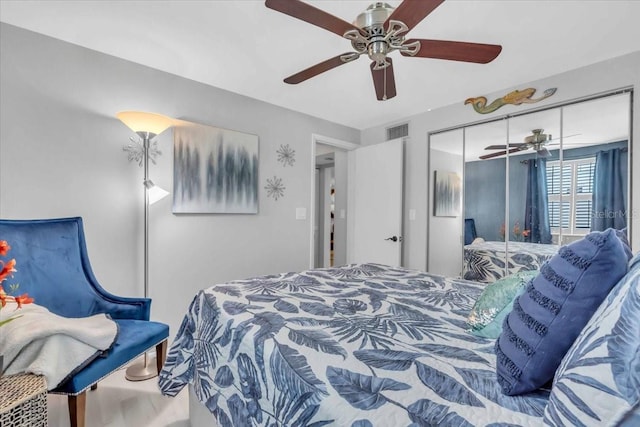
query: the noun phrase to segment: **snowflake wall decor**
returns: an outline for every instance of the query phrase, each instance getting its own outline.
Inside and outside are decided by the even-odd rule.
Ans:
[[[285,145],[280,145],[280,148],[276,151],[278,155],[277,161],[282,163],[284,167],[288,166],[293,166],[295,159],[295,150],[290,147],[288,143]]]
[[[274,175],[273,179],[267,178],[267,184],[264,188],[267,192],[267,197],[273,197],[277,201],[279,197],[284,197],[284,191],[286,187],[282,184],[282,179],[275,176]]]

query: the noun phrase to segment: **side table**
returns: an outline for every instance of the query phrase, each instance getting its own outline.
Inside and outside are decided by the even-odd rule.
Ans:
[[[22,373],[24,374],[6,375],[0,377],[0,426],[5,427],[32,427],[47,426],[47,387],[45,377],[32,374]]]

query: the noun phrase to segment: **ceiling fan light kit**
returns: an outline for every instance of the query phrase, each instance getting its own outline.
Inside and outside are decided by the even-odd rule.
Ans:
[[[396,94],[395,80],[392,60],[388,55],[392,52],[398,50],[402,56],[441,59],[478,63],[487,63],[496,58],[501,51],[501,46],[495,45],[450,41],[419,39],[405,39],[406,34],[445,0],[404,0],[396,9],[384,2],[375,2],[359,15],[352,24],[314,7],[300,0],[266,0],[265,5],[269,8],[323,28],[349,40],[354,51],[342,54],[312,66],[284,79],[286,83],[297,84],[310,78],[357,59],[362,55],[367,55],[372,62],[370,66],[377,99],[382,100],[393,98]]]

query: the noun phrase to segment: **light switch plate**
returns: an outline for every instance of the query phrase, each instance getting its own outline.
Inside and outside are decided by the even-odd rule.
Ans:
[[[305,207],[299,207],[297,208],[296,209],[296,220],[306,220],[307,216],[307,211]]]

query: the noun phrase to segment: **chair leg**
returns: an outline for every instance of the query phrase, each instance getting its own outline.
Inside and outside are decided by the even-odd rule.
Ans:
[[[68,396],[68,403],[70,419],[70,427],[85,427],[86,397],[86,391],[76,396]]]
[[[156,345],[156,362],[157,370],[158,374],[159,374],[163,367],[166,357],[168,340],[165,340],[160,343]]]

